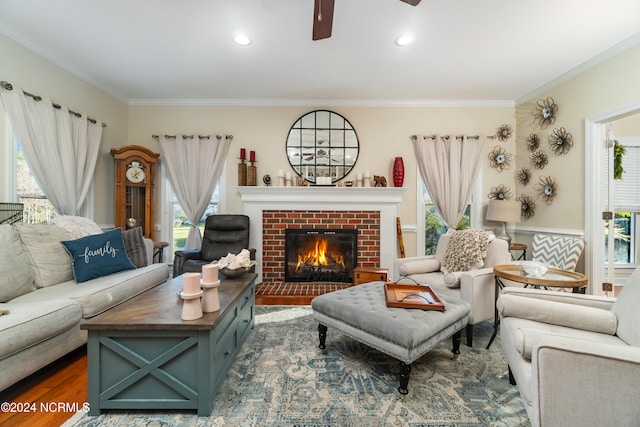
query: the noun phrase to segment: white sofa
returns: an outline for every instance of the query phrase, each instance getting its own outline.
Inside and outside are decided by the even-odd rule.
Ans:
[[[512,262],[508,247],[508,243],[502,239],[494,238],[490,241],[486,250],[486,254],[482,260],[482,267],[466,271],[458,271],[446,274],[440,269],[451,238],[452,234],[442,234],[438,241],[435,255],[431,256],[400,258],[394,261],[395,280],[401,283],[412,283],[427,284],[439,295],[460,298],[466,301],[472,306],[466,329],[467,346],[472,346],[473,326],[485,320],[494,319],[495,313],[495,277],[493,271],[493,266]]]
[[[3,390],[85,343],[87,339],[87,332],[80,329],[81,322],[113,307],[118,304],[167,280],[169,273],[167,264],[154,264],[111,274],[76,284],[71,267],[71,259],[59,241],[70,239],[63,229],[54,225],[2,224],[0,228],[0,314],[0,370],[0,390]],[[152,257],[153,243],[146,240],[147,264]]]
[[[580,426],[640,426],[640,282],[640,269],[637,269],[621,292],[617,300],[611,298],[509,287],[503,289],[498,301],[498,308],[501,315],[500,334],[503,351],[509,367],[510,382],[517,385],[533,427]]]

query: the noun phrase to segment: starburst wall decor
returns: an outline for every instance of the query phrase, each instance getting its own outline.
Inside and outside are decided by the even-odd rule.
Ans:
[[[547,206],[551,205],[558,193],[558,186],[557,182],[555,178],[551,176],[541,176],[535,188],[538,193],[538,198],[543,200]]]

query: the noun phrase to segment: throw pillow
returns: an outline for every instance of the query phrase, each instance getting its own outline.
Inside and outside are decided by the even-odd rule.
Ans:
[[[89,235],[101,234],[103,231],[95,222],[88,218],[78,216],[64,215],[57,215],[49,222],[63,229],[67,234],[69,239],[75,239]]]
[[[23,244],[29,256],[34,276],[34,283],[37,288],[41,288],[72,280],[73,274],[67,253],[60,242],[69,239],[63,229],[52,224],[28,224],[22,223],[16,225],[18,231]]]
[[[125,270],[136,269],[135,265],[130,261],[126,253],[122,236],[122,230],[118,228],[98,235],[91,235],[74,240],[61,242],[71,257],[74,275],[77,283],[79,283]]]
[[[134,265],[138,268],[148,266],[147,255],[147,250],[144,239],[143,228],[138,226],[127,230],[123,232],[123,239],[126,252],[129,258]]]
[[[5,302],[24,294],[28,293],[35,289],[34,284],[34,276],[28,255],[24,250],[16,229],[11,224],[2,224],[0,227],[0,270],[2,273],[0,276],[0,302]]]
[[[468,229],[464,230],[455,231],[450,238],[444,257],[441,264],[441,271],[445,273],[459,271],[467,271],[483,267],[484,263],[483,259],[485,258],[491,234],[481,229]]]

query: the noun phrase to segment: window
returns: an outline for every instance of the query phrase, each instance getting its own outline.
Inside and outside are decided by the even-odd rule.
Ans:
[[[417,220],[416,230],[417,236],[416,241],[417,245],[416,254],[418,256],[435,254],[436,247],[439,237],[448,231],[437,212],[420,174],[421,173],[417,173],[416,187],[417,189]],[[471,201],[459,223],[456,227],[458,229],[477,228],[482,226],[482,197],[477,195],[483,194],[482,171],[481,171],[475,183]]]
[[[189,229],[191,224],[172,189],[164,168],[162,168],[161,175],[163,178],[163,193],[169,196],[163,197],[163,211],[165,214],[161,233],[163,241],[170,242],[170,246],[164,252],[164,262],[172,264],[175,251],[184,249]],[[224,200],[226,167],[222,172],[209,204],[198,224],[201,234],[204,232],[204,224],[207,217],[211,215],[223,212],[221,201]]]
[[[55,214],[55,209],[46,197],[36,181],[27,163],[22,146],[19,141],[16,141],[15,169],[11,168],[16,174],[16,183],[15,192],[18,202],[24,204],[23,218],[23,222],[32,223],[46,223],[50,221]]]
[[[441,235],[447,233],[447,228],[442,220],[435,207],[427,190],[426,185],[423,184],[423,197],[422,197],[424,208],[424,232],[425,240],[424,255],[434,255],[438,241]],[[463,216],[457,225],[455,229],[466,229],[470,227],[471,221],[471,204],[467,206],[467,208]]]
[[[640,138],[621,138],[619,142],[625,148],[625,153],[622,157],[622,167],[624,171],[620,180],[613,180],[614,198],[613,205],[614,211],[614,263],[624,265],[637,265],[640,258],[638,243],[640,237],[637,224],[640,213],[640,193],[638,189],[640,185]],[[605,262],[608,262],[608,230],[605,226],[604,234],[605,242]],[[606,182],[603,182],[605,201],[608,194]],[[604,170],[608,170],[608,163],[605,157],[606,166]]]
[[[172,191],[171,209],[173,222],[172,233],[173,251],[184,249],[187,237],[191,224],[180,204]],[[204,224],[207,217],[218,213],[218,190],[217,188],[204,214],[197,225],[200,230],[201,236],[204,231]]]

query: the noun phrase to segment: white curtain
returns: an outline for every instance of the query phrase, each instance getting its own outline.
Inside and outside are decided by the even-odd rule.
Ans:
[[[436,209],[449,229],[455,228],[462,217],[471,199],[474,185],[481,168],[480,160],[483,150],[485,139],[480,137],[474,138],[450,136],[422,136],[418,135],[412,137],[413,146],[420,173],[434,204]]]
[[[37,99],[24,94],[23,90],[14,86],[12,90],[2,89],[0,94],[15,133],[23,148],[29,167],[41,189],[60,215],[77,215],[81,210],[92,182],[102,134],[102,123],[93,123],[84,115],[72,114],[65,106],[54,107],[52,101],[46,97]]]
[[[201,247],[202,238],[197,225],[204,213],[210,201],[222,171],[227,153],[232,139],[230,135],[212,137],[206,136],[190,136],[180,135],[172,136],[164,135],[159,137],[160,148],[171,186],[180,204],[192,225],[188,234],[185,249],[196,249]]]

